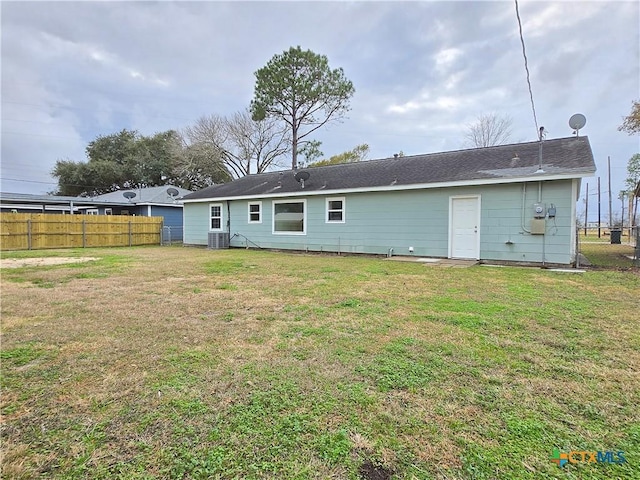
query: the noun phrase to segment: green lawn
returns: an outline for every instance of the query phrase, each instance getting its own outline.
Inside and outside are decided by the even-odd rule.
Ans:
[[[244,250],[214,251],[182,247],[140,247],[43,252],[38,255],[99,257],[92,263],[2,269],[2,478],[170,479],[357,478],[455,479],[636,478],[640,460],[640,277],[637,270],[596,270],[578,274],[514,267],[443,268],[377,258],[306,255]],[[580,462],[559,467],[549,459],[554,451],[623,452],[626,464]]]

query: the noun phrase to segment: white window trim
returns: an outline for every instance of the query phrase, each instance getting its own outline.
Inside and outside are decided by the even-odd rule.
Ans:
[[[224,226],[223,219],[224,215],[223,214],[223,204],[221,203],[211,203],[208,207],[208,214],[209,231],[216,232],[224,231],[223,230],[223,224]],[[220,208],[220,228],[216,229],[212,228],[211,225],[212,216],[211,213],[211,208],[213,207],[216,206]]]
[[[247,206],[248,214],[248,223],[251,224],[261,224],[262,222],[263,212],[262,205],[262,201],[254,201],[252,202],[248,202]],[[259,211],[257,212],[259,215],[259,220],[251,220],[251,206],[254,205],[258,205],[259,207]]]
[[[112,215],[112,208],[105,208],[105,215]]]
[[[272,200],[272,234],[277,235],[306,235],[307,227],[307,204],[306,199],[301,199],[297,200]],[[286,203],[303,203],[303,232],[281,232],[275,231],[275,208],[276,204],[283,204]]]
[[[325,204],[326,208],[325,209],[325,223],[336,223],[338,224],[346,222],[346,197],[327,197]],[[342,201],[342,220],[329,220],[329,214],[330,210],[329,207],[331,201]]]
[[[99,209],[95,208],[91,208],[93,209],[87,209],[86,211],[86,215],[99,215]]]

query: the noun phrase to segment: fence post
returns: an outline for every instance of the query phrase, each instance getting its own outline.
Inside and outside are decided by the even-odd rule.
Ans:
[[[128,226],[129,243],[129,247],[133,246],[132,245],[132,225],[131,221],[129,221]]]
[[[82,247],[85,248],[86,248],[86,221],[83,217],[82,224]]]
[[[32,223],[31,219],[28,219],[27,222],[27,230],[28,250],[31,250],[32,248]]]

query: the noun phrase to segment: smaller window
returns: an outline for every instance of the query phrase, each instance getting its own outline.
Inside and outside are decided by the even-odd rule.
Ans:
[[[338,197],[336,198],[327,198],[327,208],[326,223],[345,223],[345,197]]]
[[[222,205],[218,204],[210,205],[210,230],[221,230],[222,226]]]
[[[261,223],[261,210],[262,202],[254,202],[248,204],[248,223]]]
[[[105,215],[112,215],[112,209],[110,208],[105,208]]]

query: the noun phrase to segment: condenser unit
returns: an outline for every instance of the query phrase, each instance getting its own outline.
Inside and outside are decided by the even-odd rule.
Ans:
[[[220,249],[229,248],[229,233],[223,232],[208,232],[208,249]]]

